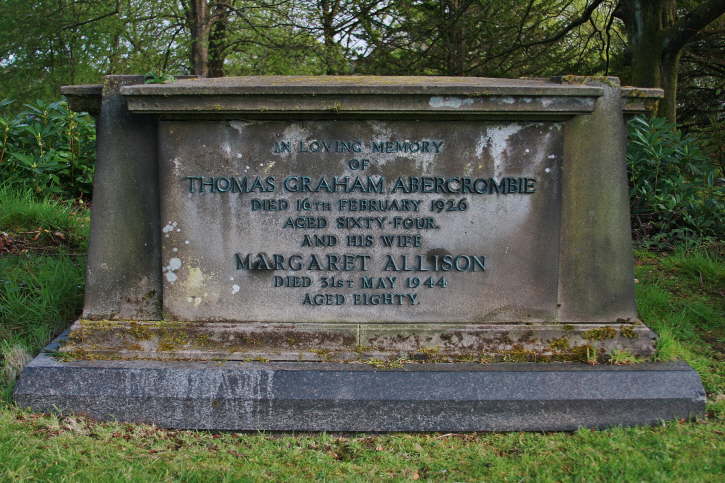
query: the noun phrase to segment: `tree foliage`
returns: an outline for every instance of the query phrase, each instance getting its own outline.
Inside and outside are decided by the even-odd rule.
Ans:
[[[465,75],[503,77],[559,75],[563,72],[593,73],[607,67],[606,59],[611,53],[612,48],[621,50],[621,43],[613,46],[610,41],[608,53],[603,31],[613,9],[602,0],[595,0],[589,3],[566,0],[533,1],[503,0],[492,2],[469,0],[425,0],[396,2],[395,8],[390,10],[387,23],[365,39],[371,47],[370,53],[359,61],[362,71],[373,73],[389,73],[449,75]]]
[[[725,0],[263,0],[15,0],[0,0],[0,85],[4,96],[27,101],[37,98],[54,98],[59,85],[98,81],[103,74],[150,72],[211,76],[262,74],[391,74],[465,75],[498,77],[545,76],[573,73],[587,75],[619,75],[625,83],[649,87],[663,87],[668,95],[659,113],[673,119],[676,111],[675,92],[682,91],[682,111],[688,123],[710,123],[722,113],[693,112],[704,95],[722,100],[723,19]],[[680,63],[683,75],[678,89]]]

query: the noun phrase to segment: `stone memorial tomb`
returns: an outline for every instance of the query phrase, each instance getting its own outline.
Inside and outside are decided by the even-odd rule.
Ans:
[[[657,336],[638,319],[635,304],[625,151],[625,116],[650,109],[662,91],[621,87],[616,78],[499,79],[431,77],[253,77],[179,80],[164,84],[145,84],[139,76],[107,76],[102,85],[64,87],[72,107],[97,116],[97,158],[84,311],[68,332],[26,369],[16,389],[16,401],[33,409],[83,413],[97,418],[150,422],[169,427],[248,430],[411,431],[548,430],[648,423],[700,414],[704,407],[704,391],[696,374],[686,364],[641,364],[619,367],[606,363],[616,354],[650,358]]]

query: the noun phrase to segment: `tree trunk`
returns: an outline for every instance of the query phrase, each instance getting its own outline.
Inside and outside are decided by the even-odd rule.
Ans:
[[[324,49],[324,58],[326,66],[326,75],[332,75],[339,73],[337,54],[337,47],[334,40],[335,29],[334,28],[334,21],[339,5],[339,0],[321,0],[320,5],[321,13],[321,21],[323,33]]]
[[[194,74],[203,77],[208,77],[209,39],[210,21],[207,0],[190,0],[189,19],[189,23],[191,34],[191,63]]]
[[[465,56],[465,51],[463,25],[463,8],[461,0],[444,0],[441,2],[442,16],[442,35],[445,40],[446,46],[446,75],[459,76],[464,74]]]
[[[617,9],[617,16],[623,20],[628,34],[632,60],[632,85],[643,87],[658,87],[664,89],[664,98],[659,104],[658,115],[665,117],[671,121],[676,122],[677,81],[680,59],[684,46],[705,26],[716,19],[725,11],[725,0],[706,0],[678,19],[677,0],[620,0]]]
[[[660,102],[658,108],[658,116],[664,117],[674,123],[677,117],[677,93],[679,66],[679,62],[682,55],[682,49],[677,49],[677,52],[669,52],[665,51],[662,58],[661,75],[662,79],[661,86],[664,90],[665,96]]]
[[[111,52],[109,56],[109,61],[108,74],[117,74],[118,67],[120,55],[120,33],[116,33],[113,37],[112,48]]]
[[[208,77],[224,77],[224,63],[226,56],[227,29],[229,17],[229,9],[232,0],[218,0],[212,12],[212,21],[209,34],[208,67]]]
[[[658,114],[663,115],[663,108],[665,104],[670,104],[675,109],[676,89],[676,78],[673,83],[671,78],[666,89],[664,78],[664,60],[666,56],[665,31],[674,23],[676,4],[676,0],[621,0],[619,9],[625,24],[629,39],[632,58],[632,84],[639,87],[659,87],[665,89],[666,98],[660,104]],[[673,109],[671,118],[673,121],[675,113]],[[676,77],[676,67],[674,73]],[[673,72],[671,68],[669,73]]]

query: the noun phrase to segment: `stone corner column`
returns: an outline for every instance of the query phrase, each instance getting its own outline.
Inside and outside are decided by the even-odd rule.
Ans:
[[[157,121],[154,116],[139,116],[128,112],[125,99],[119,94],[123,85],[143,83],[143,76],[109,75],[104,78],[100,111],[97,117],[96,169],[93,185],[93,196],[91,218],[91,235],[89,245],[84,308],[82,317],[92,319],[126,319],[149,320],[160,319],[162,298],[159,223],[159,206],[157,152]]]
[[[595,78],[587,77],[571,77],[566,81],[585,83],[602,87],[605,93],[597,100],[593,114],[576,116],[565,124],[564,160],[562,167],[562,198],[558,311],[558,320],[562,322],[621,322],[638,320],[634,297],[634,279],[628,184],[626,162],[626,127],[623,114],[624,103],[618,78],[612,77]]]

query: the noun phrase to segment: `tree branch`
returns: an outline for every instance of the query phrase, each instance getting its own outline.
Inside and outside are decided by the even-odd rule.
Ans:
[[[525,49],[533,46],[552,43],[557,41],[564,37],[572,30],[588,21],[595,10],[604,0],[594,0],[592,4],[587,7],[582,14],[567,25],[554,35],[540,40],[514,46],[492,57],[506,56],[518,50]]]
[[[65,30],[74,29],[87,24],[95,22],[114,15],[118,14],[120,10],[119,2],[120,1],[116,0],[115,9],[112,11],[98,16],[88,20],[79,22],[69,25],[64,26],[61,30]]]
[[[665,44],[665,50],[671,52],[675,52],[679,50],[701,30],[716,19],[725,12],[725,0],[708,0],[690,12],[667,30]]]

